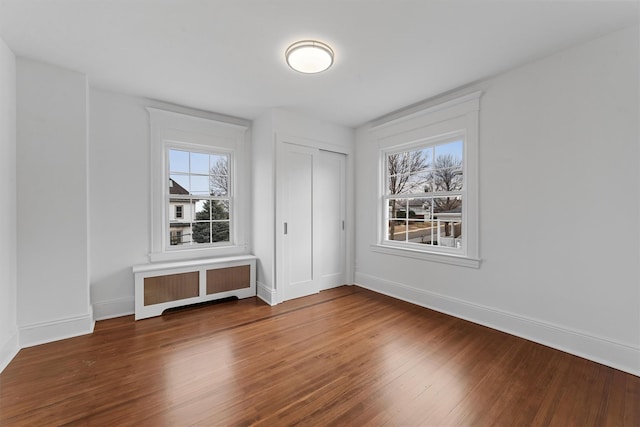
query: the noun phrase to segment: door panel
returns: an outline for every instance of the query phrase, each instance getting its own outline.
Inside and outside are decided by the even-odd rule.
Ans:
[[[314,275],[316,262],[314,249],[315,243],[313,221],[314,192],[313,187],[313,175],[317,161],[317,150],[291,144],[283,144],[280,158],[282,162],[278,172],[280,178],[278,188],[281,193],[279,206],[282,223],[281,237],[282,241],[280,267],[278,272],[279,282],[282,286],[281,295],[283,300],[291,299],[312,294],[319,291]]]
[[[345,251],[346,241],[344,223],[346,211],[345,202],[345,192],[346,186],[345,177],[346,155],[322,150],[319,153],[318,169],[315,175],[318,195],[318,204],[315,208],[317,220],[315,224],[319,231],[319,289],[326,289],[346,284],[346,256]]]

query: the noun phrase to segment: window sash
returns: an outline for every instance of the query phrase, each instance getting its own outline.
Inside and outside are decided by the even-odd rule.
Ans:
[[[174,220],[167,214],[164,229],[164,233],[167,238],[167,244],[164,250],[177,251],[198,248],[235,246],[234,226],[233,168],[233,153],[190,144],[172,143],[165,143],[165,154],[166,158],[165,171],[165,180],[167,184],[164,193],[164,204],[168,214],[172,207],[172,201],[178,200],[186,206],[182,210],[182,217]],[[209,160],[209,175],[201,171],[191,172],[192,158],[204,155],[214,158],[226,158],[226,174],[213,173],[213,166]],[[183,177],[189,184],[187,190],[189,194],[171,194],[170,180],[176,177]],[[186,153],[188,157],[186,166],[172,168],[170,159],[172,150]],[[194,177],[208,181],[208,194],[195,194],[191,184]],[[211,183],[212,177],[222,176],[226,181],[226,189],[222,195],[211,195],[215,185]],[[213,202],[223,202],[226,206],[226,218],[212,218],[212,207]],[[209,219],[197,219],[198,209],[194,206],[199,202],[209,203]],[[184,225],[181,242],[177,244],[172,234],[172,229],[178,224]],[[214,233],[221,233],[227,239],[215,241]],[[198,242],[195,237],[196,233],[204,241]],[[221,229],[214,224],[228,224]],[[197,233],[194,228],[198,229]]]
[[[442,138],[435,138],[429,143],[422,142],[382,151],[383,165],[384,169],[381,198],[382,212],[380,227],[381,241],[386,245],[416,249],[421,251],[450,254],[466,254],[466,241],[467,237],[463,232],[466,216],[466,197],[465,154],[466,142],[464,135],[458,134]],[[433,183],[435,174],[445,168],[437,167],[437,153],[439,148],[460,141],[460,157],[452,159],[457,162],[449,167],[459,170],[459,178],[454,178],[460,185],[461,189],[451,190],[436,190]],[[434,199],[445,199],[454,198],[460,200],[460,219],[451,219],[445,220],[436,218],[437,214],[433,208]],[[395,170],[390,174],[390,158],[395,155],[404,155],[409,156],[417,152],[426,152],[430,154],[424,156],[426,164],[419,167]],[[411,210],[409,200],[426,199],[431,201],[432,207],[428,219],[417,220],[410,217]],[[409,182],[409,188],[402,188],[400,192],[393,193],[391,189],[390,180],[392,176],[401,176],[407,174],[410,182],[412,176],[418,177],[413,184]],[[396,217],[400,211],[405,215],[401,218],[394,218],[389,205],[392,200],[402,201],[406,209],[396,211]],[[398,225],[404,236],[395,232],[391,237],[392,221]],[[443,246],[443,229],[445,239],[449,239],[450,246]],[[420,183],[419,176],[424,176],[424,182]],[[426,224],[422,227],[415,225],[421,222]],[[459,229],[459,237],[454,236]]]

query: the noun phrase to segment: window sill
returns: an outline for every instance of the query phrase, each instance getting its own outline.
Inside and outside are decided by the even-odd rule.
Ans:
[[[149,253],[149,260],[153,263],[158,262],[177,261],[190,260],[202,258],[220,257],[246,254],[248,253],[248,249],[246,245],[241,245],[237,246],[213,247],[193,249],[188,249],[160,252],[155,252]]]
[[[393,247],[378,244],[370,245],[372,251],[385,254],[430,261],[453,265],[461,266],[471,268],[479,268],[482,260],[463,256],[422,251],[405,248]]]

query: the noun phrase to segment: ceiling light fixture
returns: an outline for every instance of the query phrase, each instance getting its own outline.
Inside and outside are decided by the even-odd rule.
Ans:
[[[309,74],[318,73],[326,70],[333,64],[334,58],[334,52],[327,44],[313,40],[303,40],[292,44],[286,50],[285,55],[287,63],[291,68],[299,72]]]

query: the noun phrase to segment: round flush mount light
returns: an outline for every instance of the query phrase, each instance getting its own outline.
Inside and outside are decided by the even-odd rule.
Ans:
[[[285,53],[287,64],[293,69],[299,72],[309,74],[318,73],[326,70],[333,64],[334,56],[334,52],[327,44],[313,40],[303,40],[292,44],[287,49]]]

